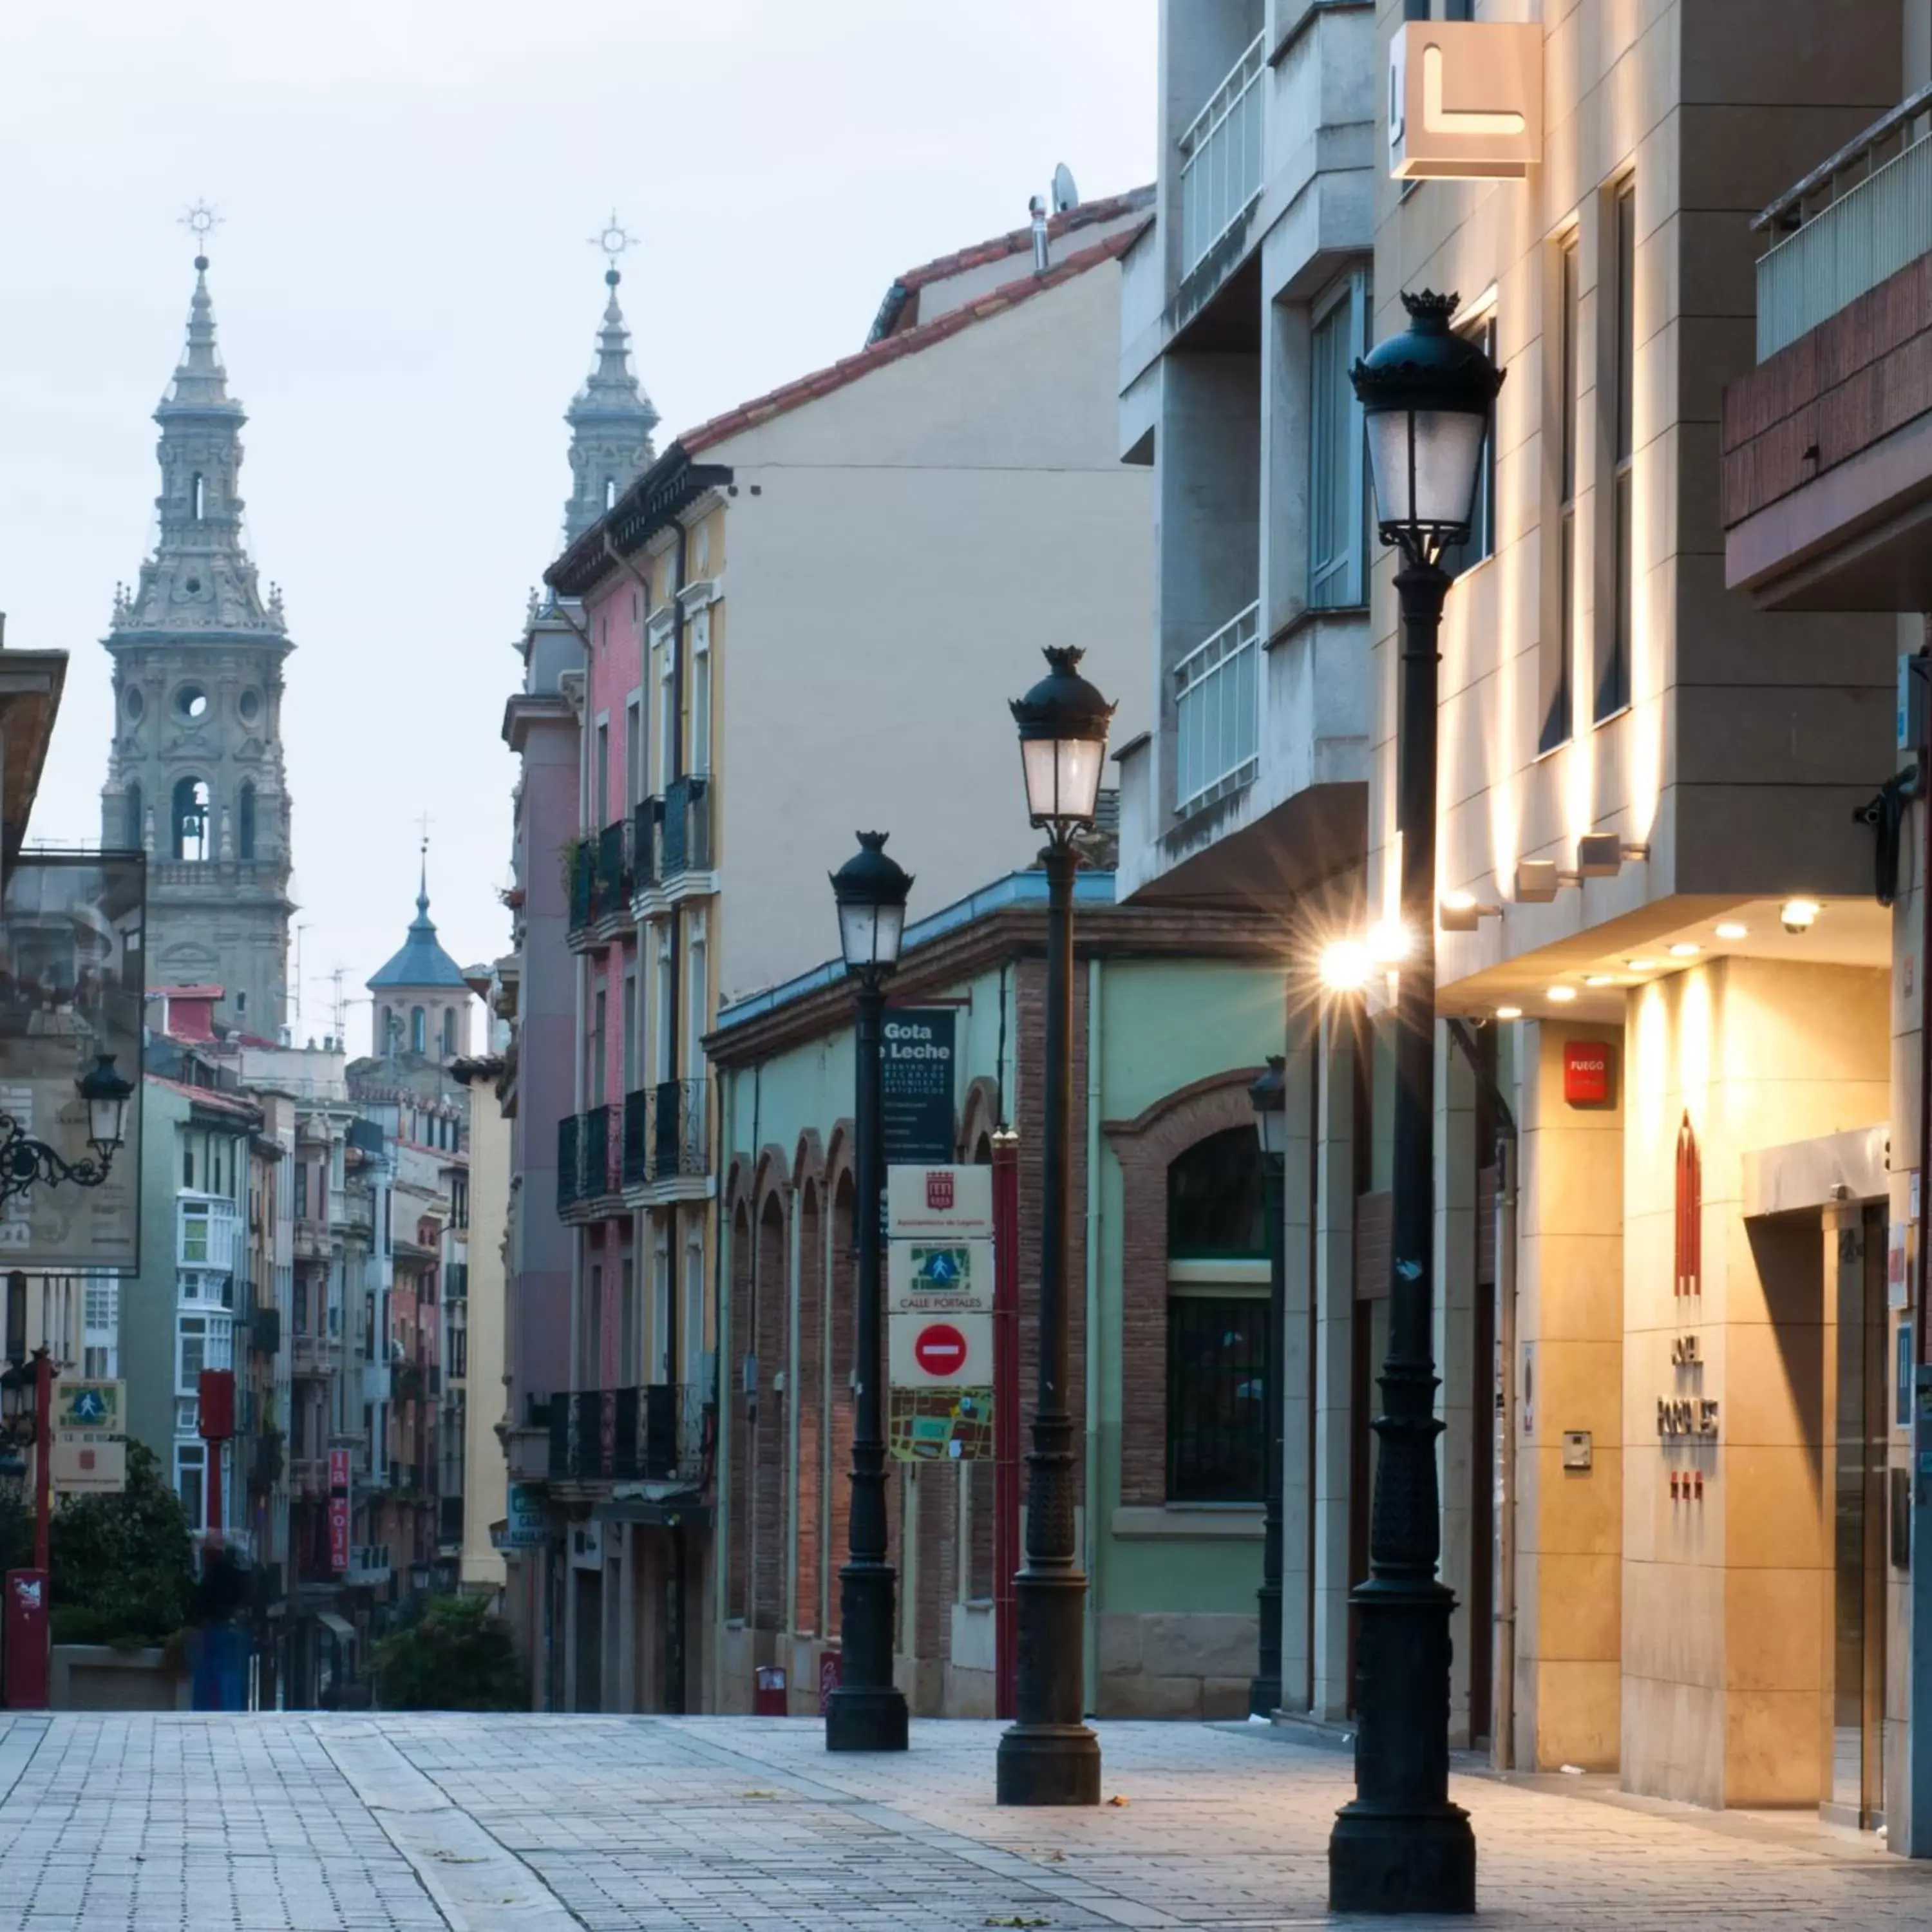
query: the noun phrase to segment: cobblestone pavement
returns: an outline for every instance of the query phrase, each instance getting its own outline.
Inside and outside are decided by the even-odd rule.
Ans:
[[[1135,1724],[1102,1726],[1108,1805],[1088,1813],[1000,1811],[991,1802],[995,1725],[916,1724],[912,1754],[899,1760],[828,1758],[815,1724],[760,1720],[453,1716],[0,1716],[0,1932],[374,1932],[375,1928],[680,1932],[946,1932],[991,1926],[1276,1928],[1356,1924],[1323,1911],[1328,1824],[1348,1790],[1346,1759],[1256,1728]],[[1799,1819],[1769,1821],[1604,1802],[1465,1777],[1454,1794],[1472,1813],[1480,1846],[1480,1925],[1537,1932],[1682,1932],[1914,1928],[1932,1926],[1932,1873]]]

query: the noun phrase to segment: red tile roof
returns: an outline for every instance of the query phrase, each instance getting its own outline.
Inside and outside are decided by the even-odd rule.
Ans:
[[[849,357],[746,402],[684,433],[677,438],[677,446],[692,456],[734,435],[861,379],[882,365],[920,351],[1122,255],[1147,224],[1144,221],[1055,261],[1044,274],[1030,272],[928,322],[899,329]],[[1009,251],[1000,244],[988,243],[983,260],[992,260]],[[946,261],[964,262],[980,251],[970,250]],[[1070,221],[1083,210],[1076,209],[1060,219]]]
[[[898,276],[897,284],[909,292],[1012,254],[1030,252],[1033,242],[1030,224],[974,246],[932,260]],[[1151,207],[1155,190],[1150,185],[1114,196],[1082,203],[1048,218],[1048,231],[1050,242],[1085,226],[1108,222]]]

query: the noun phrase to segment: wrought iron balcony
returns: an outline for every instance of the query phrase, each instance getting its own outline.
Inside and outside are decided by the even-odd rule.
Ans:
[[[704,1393],[695,1385],[658,1384],[557,1395],[550,1402],[550,1478],[554,1480],[594,1481],[697,1480],[702,1472],[706,1426]]]
[[[620,1160],[622,1125],[620,1108],[607,1105],[561,1119],[558,1128],[558,1204],[560,1213],[619,1193],[622,1185]]]
[[[709,1172],[706,1081],[701,1078],[658,1082],[652,1097],[650,1179],[656,1183],[682,1178],[703,1178]]]
[[[666,884],[688,872],[709,872],[712,866],[712,782],[707,775],[684,776],[670,783],[663,797],[658,827],[658,873],[660,881]]]
[[[622,1102],[566,1117],[558,1124],[558,1205],[566,1215],[620,1196],[624,1192],[684,1179],[703,1179],[710,1172],[706,1079],[665,1081],[628,1094]]]

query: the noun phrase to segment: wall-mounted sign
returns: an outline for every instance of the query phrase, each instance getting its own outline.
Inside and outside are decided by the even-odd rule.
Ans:
[[[1390,174],[1395,178],[1520,178],[1542,152],[1544,29],[1540,24],[1416,20],[1402,24],[1391,39],[1388,105]]]
[[[124,1440],[111,1440],[63,1431],[53,1438],[50,1472],[52,1486],[60,1493],[120,1493],[126,1486],[126,1444]]]
[[[1564,1044],[1563,1088],[1564,1101],[1570,1106],[1581,1108],[1608,1108],[1615,1103],[1615,1046],[1610,1042],[1592,1040],[1570,1040]]]
[[[1715,1400],[1694,1397],[1659,1397],[1657,1404],[1658,1433],[1664,1438],[1714,1439],[1718,1433],[1718,1403]]]
[[[954,1078],[956,1014],[949,1008],[887,1010],[882,1028],[883,1144],[887,1163],[946,1163],[955,1156]]]
[[[122,1380],[70,1380],[63,1378],[56,1384],[52,1427],[58,1432],[82,1432],[110,1436],[121,1436],[124,1429],[125,1382]]]
[[[497,1547],[508,1550],[542,1547],[547,1540],[545,1486],[539,1484],[516,1483],[508,1486],[502,1538]]]
[[[953,1242],[894,1240],[888,1252],[888,1303],[892,1315],[991,1311],[994,1304],[994,1246],[991,1240],[968,1240]]]
[[[886,1193],[886,1232],[892,1239],[990,1239],[994,1228],[991,1166],[915,1164],[888,1166]]]
[[[992,1436],[993,1394],[990,1388],[895,1387],[889,1390],[886,1438],[890,1455],[896,1460],[970,1461],[990,1459],[994,1453]]]

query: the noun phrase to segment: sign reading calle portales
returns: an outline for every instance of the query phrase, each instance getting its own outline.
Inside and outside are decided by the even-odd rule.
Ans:
[[[1390,41],[1388,110],[1389,172],[1393,178],[1520,178],[1541,154],[1543,28],[1540,24],[1414,20],[1401,25]]]

